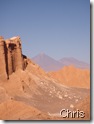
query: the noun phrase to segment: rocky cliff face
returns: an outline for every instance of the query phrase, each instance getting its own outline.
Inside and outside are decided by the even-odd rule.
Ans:
[[[0,37],[0,79],[3,80],[7,78],[6,69],[5,56],[5,50],[4,45],[5,47],[5,42],[3,38],[4,37]]]
[[[1,35],[0,40],[0,79],[3,80],[9,79],[9,75],[10,75],[17,70],[20,69],[24,70],[26,68],[27,62],[27,57],[23,55],[22,54],[21,42],[20,37],[15,37],[5,40],[4,39]]]

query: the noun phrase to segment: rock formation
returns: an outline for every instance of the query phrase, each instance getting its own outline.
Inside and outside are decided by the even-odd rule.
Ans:
[[[0,37],[0,78],[1,80],[5,80],[7,78],[6,69],[5,56],[5,51],[4,46],[5,48],[5,42],[3,38],[4,37]]]
[[[7,79],[9,79],[9,75],[10,75],[17,70],[20,69],[24,70],[26,67],[27,63],[26,59],[27,61],[27,57],[23,55],[22,54],[21,42],[20,37],[14,37],[6,40],[5,41],[1,35],[0,40],[0,78],[4,80]]]

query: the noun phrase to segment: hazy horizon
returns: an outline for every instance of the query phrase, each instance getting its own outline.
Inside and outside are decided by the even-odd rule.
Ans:
[[[90,64],[90,1],[88,0],[36,0],[15,0],[17,1],[9,0],[11,1],[4,0],[0,0],[0,17],[1,15],[0,24],[0,35],[4,37],[5,39],[10,38],[14,36],[20,36],[22,41],[22,50],[24,54],[31,58],[40,53],[43,52],[56,60],[58,60],[65,57],[72,57]]]

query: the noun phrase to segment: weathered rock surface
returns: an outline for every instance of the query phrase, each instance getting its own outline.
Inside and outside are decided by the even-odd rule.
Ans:
[[[0,37],[0,78],[1,80],[5,80],[7,78],[6,69],[5,55],[5,42],[3,38],[4,37]]]
[[[21,42],[20,37],[16,36],[18,37],[9,38],[11,39],[4,40],[2,36],[0,38],[0,61],[1,59],[0,64],[0,78],[4,80],[7,79],[9,79],[9,75],[11,75],[11,74],[19,69],[25,70],[23,69],[25,69],[27,64],[27,60],[26,56],[22,55],[22,53]]]

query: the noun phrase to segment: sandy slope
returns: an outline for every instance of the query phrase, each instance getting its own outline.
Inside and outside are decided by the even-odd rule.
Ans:
[[[0,85],[1,90],[0,91],[2,95],[0,95],[0,119],[12,119],[16,120],[21,119],[21,120],[26,119],[36,120],[39,119],[43,120],[50,119],[48,120],[55,119],[63,119],[58,117],[48,116],[55,113],[59,113],[62,108],[66,108],[72,109],[76,106],[78,102],[80,102],[88,95],[90,91],[88,89],[78,88],[71,88],[60,84],[59,81],[53,78],[49,75],[44,72],[39,66],[32,62],[33,61],[28,60],[28,64],[29,63],[25,71],[21,70],[16,71],[16,72],[11,75],[9,80],[5,82],[1,82]],[[71,108],[71,104],[74,107],[72,108]]]
[[[83,110],[85,114],[85,118],[82,119],[85,120],[90,120],[90,96],[87,96],[85,99],[78,104],[76,106],[75,111],[76,109]]]
[[[46,119],[44,120],[49,119],[49,116],[44,113],[40,112],[39,110],[35,108],[25,104],[25,103],[12,100],[9,100],[1,104],[0,105],[0,120],[26,120],[33,119],[31,120],[37,119],[35,120]]]

